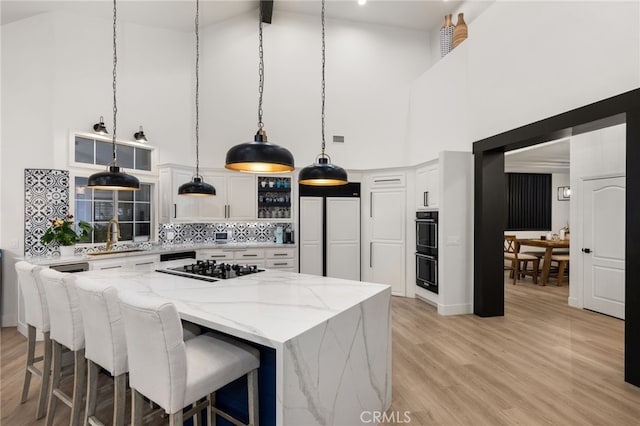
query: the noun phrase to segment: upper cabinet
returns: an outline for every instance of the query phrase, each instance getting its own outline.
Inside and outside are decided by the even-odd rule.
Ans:
[[[183,184],[190,181],[193,176],[193,169],[173,166],[160,166],[159,171],[160,201],[160,223],[199,221],[234,220],[256,220],[257,214],[256,176],[248,174],[240,174],[224,172],[201,171],[204,181],[214,186],[216,190],[216,197],[191,197],[178,195],[178,188]]]
[[[440,182],[439,175],[439,168],[438,163],[433,163],[416,169],[415,176],[416,200],[416,210],[437,209],[439,206],[439,186]]]
[[[291,177],[271,176],[257,176],[258,207],[257,217],[260,219],[281,219],[290,220],[292,217],[292,190],[291,186],[292,182]]]

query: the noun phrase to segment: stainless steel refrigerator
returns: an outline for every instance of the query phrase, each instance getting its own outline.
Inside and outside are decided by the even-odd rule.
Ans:
[[[323,276],[355,280],[360,280],[361,276],[360,265],[360,225],[361,221],[360,202],[360,183],[349,183],[345,185],[330,187],[318,187],[303,185],[299,185],[299,224],[300,234],[298,239],[300,272]]]

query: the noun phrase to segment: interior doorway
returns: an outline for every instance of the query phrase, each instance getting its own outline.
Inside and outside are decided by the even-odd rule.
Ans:
[[[495,211],[503,211],[505,203],[504,174],[504,153],[513,150],[565,137],[572,136],[619,124],[626,123],[626,147],[625,244],[625,380],[640,387],[640,286],[635,285],[640,279],[640,262],[629,262],[640,257],[640,221],[630,220],[640,208],[640,159],[640,88],[526,126],[475,142],[473,148],[475,169],[474,206],[474,313],[480,316],[504,316],[504,300],[503,267],[499,251],[503,243],[504,215],[495,215]]]

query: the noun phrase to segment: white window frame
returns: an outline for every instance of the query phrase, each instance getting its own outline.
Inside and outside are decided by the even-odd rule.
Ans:
[[[124,141],[116,138],[117,144],[144,148],[151,150],[151,171],[125,168],[126,172],[137,177],[141,183],[152,185],[151,198],[152,213],[151,222],[151,229],[149,243],[157,242],[158,238],[159,212],[159,196],[158,157],[158,149],[148,144],[130,141]],[[69,178],[69,200],[70,212],[75,215],[75,177],[88,177],[96,172],[105,170],[107,166],[75,162],[75,140],[76,136],[89,139],[93,139],[111,143],[112,139],[107,136],[102,136],[90,133],[73,131],[69,131],[68,156]],[[103,245],[105,243],[84,243],[77,245],[81,247],[93,247]]]

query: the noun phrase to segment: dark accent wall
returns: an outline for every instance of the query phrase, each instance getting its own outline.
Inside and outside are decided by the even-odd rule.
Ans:
[[[636,220],[640,205],[640,145],[640,88],[631,91],[475,142],[473,146],[475,169],[475,194],[474,289],[474,313],[483,317],[504,315],[504,290],[502,252],[502,243],[505,226],[504,215],[494,213],[504,211],[505,195],[505,185],[494,185],[504,180],[504,152],[595,130],[626,122],[627,135],[626,146],[626,211],[625,330],[625,381],[640,387],[640,261],[640,220]]]

